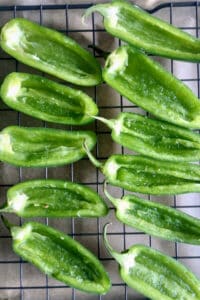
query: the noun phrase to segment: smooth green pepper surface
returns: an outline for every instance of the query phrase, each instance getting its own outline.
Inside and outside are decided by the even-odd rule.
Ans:
[[[3,50],[18,60],[28,65],[64,80],[65,80],[78,85],[89,86],[98,85],[101,81],[101,70],[100,65],[94,57],[71,38],[51,29],[39,25],[26,19],[16,18],[5,24],[1,31],[0,43]]]
[[[111,133],[113,140],[121,145],[146,156],[169,161],[198,161],[200,158],[200,135],[189,130],[158,120],[153,119],[137,114],[124,112],[119,114],[117,118],[115,119],[108,120],[101,117],[95,117],[99,120],[108,125],[108,127],[112,129],[112,133]]]
[[[125,195],[122,199],[118,199],[114,198],[105,190],[105,194],[115,207],[116,211],[116,216],[118,220],[129,226],[133,227],[151,235],[167,240],[192,244],[200,245],[200,220],[178,210],[156,202],[150,201],[137,197],[134,195]]]
[[[7,105],[17,110],[37,118],[50,122],[74,125],[80,125],[88,123],[92,121],[91,116],[95,116],[98,112],[98,108],[92,99],[86,94],[79,90],[76,90],[66,86],[59,84],[48,79],[37,75],[22,73],[11,73],[5,78],[1,88],[1,98]]]
[[[108,56],[103,73],[104,80],[112,87],[132,102],[146,110],[154,115],[158,118],[187,128],[200,128],[200,101],[187,86],[168,72],[159,64],[137,50],[130,46],[126,45],[127,46],[121,46]]]
[[[98,217],[106,215],[108,213],[108,209],[102,198],[93,190],[86,186],[76,183],[67,181],[51,179],[45,180],[32,180],[20,183],[8,189],[7,194],[7,203],[3,205],[1,212],[6,212],[15,213],[21,217]]]
[[[28,222],[21,227],[11,226],[11,233],[13,240],[13,248],[16,253],[24,259],[33,264],[46,274],[71,286],[86,292],[98,294],[106,294],[110,288],[110,280],[100,261],[88,250],[75,240],[61,232],[50,227],[36,222]]]
[[[109,252],[116,260],[119,264],[120,275],[127,285],[143,294],[149,298],[156,300],[200,300],[200,281],[192,272],[183,265],[174,259],[158,251],[143,245],[135,245],[121,253],[116,252],[109,244],[106,235],[106,227],[104,230],[104,240],[106,247]]]
[[[104,25],[107,32],[138,48],[146,51],[146,52],[161,56],[182,60],[200,62],[200,40],[190,35],[160,19],[153,16],[136,6],[126,1],[119,0],[115,0],[108,3],[95,5],[88,9],[85,14],[86,17],[93,12],[99,12],[104,18]]]
[[[57,129],[24,127],[10,126],[1,131],[0,136],[0,160],[17,166],[32,167],[38,167],[57,166],[72,163],[82,158],[86,153],[83,147],[83,143],[84,141],[91,150],[96,143],[96,135],[90,131],[66,131]]]

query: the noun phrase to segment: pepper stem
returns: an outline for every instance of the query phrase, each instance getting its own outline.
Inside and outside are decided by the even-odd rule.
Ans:
[[[13,226],[13,224],[12,224],[2,215],[1,214],[1,218],[3,222],[3,223],[8,230],[10,231]]]
[[[123,254],[117,252],[113,249],[108,241],[107,236],[107,227],[112,223],[109,223],[105,224],[105,225],[103,229],[103,237],[104,243],[106,247],[106,248],[111,255],[111,256],[115,258],[117,262],[121,265],[123,264],[123,262],[122,258]]]
[[[116,121],[111,119],[109,121],[108,119],[101,117],[97,116],[93,116],[93,118],[100,121],[105,124],[111,129],[113,129],[114,125],[114,121]]]
[[[108,11],[107,6],[108,8],[108,4],[96,4],[98,5],[94,5],[90,7],[89,7],[83,15],[82,18],[82,22],[85,23],[86,18],[94,12],[98,12],[105,17],[107,15]]]
[[[84,150],[85,148],[86,154],[87,154],[89,159],[92,163],[92,164],[98,168],[100,168],[104,165],[96,159],[88,148],[86,143],[84,140],[83,145]]]
[[[107,183],[105,179],[103,186],[103,191],[106,196],[109,200],[114,206],[115,207],[117,207],[118,202],[122,200],[115,198],[111,196],[107,190]]]

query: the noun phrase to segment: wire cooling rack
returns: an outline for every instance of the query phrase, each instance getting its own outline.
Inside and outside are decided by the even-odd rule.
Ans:
[[[55,227],[71,235],[96,254],[109,272],[113,285],[111,291],[105,296],[88,295],[65,285],[42,274],[37,269],[14,254],[12,250],[10,234],[0,223],[0,299],[41,300],[47,299],[54,300],[70,300],[95,299],[124,300],[145,299],[144,297],[126,286],[119,277],[117,264],[107,253],[102,242],[102,226],[108,221],[113,221],[109,229],[109,239],[115,249],[121,251],[136,243],[142,243],[158,249],[172,256],[191,268],[194,273],[200,276],[200,251],[198,247],[169,242],[154,238],[118,222],[114,216],[113,207],[108,203],[110,207],[110,212],[108,216],[100,219],[49,219],[40,218],[36,220]],[[121,42],[108,35],[103,29],[100,16],[92,15],[87,24],[81,24],[81,15],[91,4],[72,5],[0,6],[0,27],[10,19],[17,17],[24,17],[42,24],[56,29],[72,37],[85,47],[91,44],[109,51],[118,46]],[[80,161],[71,165],[57,168],[46,168],[30,169],[13,167],[0,162],[0,200],[2,204],[5,200],[6,190],[11,186],[16,183],[30,179],[43,178],[60,178],[80,182],[91,187],[103,196],[102,189],[103,178],[100,172],[92,166],[88,159],[84,158]],[[192,2],[166,3],[155,8],[149,12],[198,37],[199,33],[199,4],[197,0]],[[91,95],[99,106],[100,114],[106,117],[113,117],[122,111],[133,111],[144,114],[145,112],[133,105],[106,85],[102,85],[95,88],[83,89]],[[199,96],[199,64],[179,62],[154,57],[176,76],[182,80]],[[98,143],[94,153],[98,159],[104,160],[113,153],[129,153],[128,151],[111,141],[109,130],[103,125],[95,122],[90,125],[81,128],[95,130],[98,136]],[[40,121],[11,110],[1,102],[0,107],[0,125],[1,129],[9,125],[34,126],[41,126],[72,129],[76,129]],[[200,200],[197,194],[159,197],[146,196],[150,200],[158,201],[189,213],[194,216],[200,217]],[[0,82],[9,73],[13,71],[29,72],[45,75],[22,64],[0,51]],[[110,192],[115,196],[120,197],[124,192],[117,188],[110,188]],[[12,215],[8,219],[16,224],[22,224],[24,220]],[[97,58],[103,62],[102,57]]]

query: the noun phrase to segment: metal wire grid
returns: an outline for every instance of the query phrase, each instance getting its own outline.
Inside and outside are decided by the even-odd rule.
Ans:
[[[198,265],[200,261],[200,254],[197,247],[187,246],[185,251],[179,244],[162,241],[159,245],[158,240],[117,222],[113,214],[113,209],[111,205],[109,217],[91,220],[87,219],[81,220],[74,219],[58,221],[39,218],[40,221],[53,226],[58,227],[80,241],[96,254],[110,273],[113,284],[112,290],[105,296],[88,295],[68,287],[41,274],[34,268],[14,255],[11,248],[11,238],[3,227],[0,232],[0,299],[40,300],[47,299],[65,300],[96,299],[146,299],[129,288],[117,276],[117,266],[111,257],[107,255],[102,245],[102,225],[108,220],[112,219],[113,224],[109,238],[114,246],[120,250],[128,248],[131,244],[139,242],[151,245],[164,251],[187,264],[199,276]],[[63,167],[57,168],[29,169],[12,167],[2,163],[0,165],[0,192],[1,202],[5,202],[5,191],[15,183],[32,178],[62,178],[86,184],[94,188],[98,193],[102,193],[103,176],[91,165],[86,157],[82,161]],[[64,28],[55,28],[76,38],[77,35],[90,34],[90,44],[102,46],[97,37],[102,34],[104,39],[110,41],[103,28],[96,25],[98,17],[93,14],[88,28],[83,28],[80,21],[80,28],[71,26],[72,21],[71,15],[76,16],[91,4],[72,5],[8,6],[0,6],[0,26],[5,22],[5,14],[7,19],[20,16],[27,13],[31,19],[37,17],[37,21],[41,24],[47,25],[43,18],[48,11],[52,17],[53,13],[62,13],[63,17],[61,22],[65,23]],[[107,86],[103,84],[102,86],[88,90],[98,104],[101,114],[112,116],[121,111],[133,111],[142,112],[139,108],[118,95],[113,95]],[[192,2],[166,3],[157,7],[150,11],[152,13],[165,12],[170,23],[174,23],[174,11],[178,9],[181,15],[181,9],[188,10],[188,21],[195,20],[188,25],[177,24],[184,30],[189,31],[198,37],[199,25],[198,15],[199,1]],[[95,130],[98,136],[98,142],[95,152],[97,159],[105,160],[113,152],[129,153],[124,149],[111,142],[109,131],[102,125],[96,122],[92,125],[83,127]],[[0,122],[1,128],[13,124],[32,126],[38,126],[66,128],[35,120],[13,111],[1,103],[0,110]],[[190,213],[200,217],[200,199],[194,195],[189,195],[185,202],[182,196],[156,198],[148,196],[149,200],[161,201],[180,209],[186,210],[191,209]],[[24,67],[26,71],[37,72],[32,69],[27,68],[2,52],[0,52],[0,81],[11,71],[21,71]],[[178,68],[196,68],[195,76],[187,76],[181,79],[192,88],[196,85],[195,92],[200,96],[199,85],[199,65],[179,63]],[[177,66],[177,62],[162,59],[161,61],[173,73]],[[20,224],[25,221],[14,216],[8,216],[16,224]],[[120,189],[113,188],[112,192],[119,197],[125,193]],[[109,97],[114,98],[109,103],[105,103],[104,96],[107,91]],[[122,42],[116,41],[115,46]]]

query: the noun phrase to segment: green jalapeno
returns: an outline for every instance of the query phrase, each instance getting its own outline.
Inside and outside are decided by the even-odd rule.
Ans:
[[[127,225],[143,231],[148,234],[167,240],[192,244],[200,245],[200,220],[178,210],[156,202],[150,201],[137,197],[134,195],[126,195],[121,199],[117,199],[111,196],[104,186],[104,193],[114,206],[116,210],[116,215],[117,219]]]
[[[184,300],[200,300],[200,280],[188,269],[185,266],[174,259],[158,251],[146,246],[136,244],[125,251],[121,253],[116,252],[110,245],[107,239],[106,232],[106,226],[104,229],[104,242],[108,251],[111,255],[119,264],[119,270],[121,277],[127,285],[153,300]]]
[[[143,156],[135,155],[122,155],[118,154],[110,156],[105,163],[99,162],[90,152],[85,144],[85,149],[92,163],[101,170],[105,177],[107,182],[111,184],[125,189],[130,191],[148,194],[162,195],[163,194],[179,194],[193,192],[200,192],[200,165],[180,162],[175,163],[166,161],[151,159]]]
[[[84,17],[86,17],[93,12],[99,12],[104,18],[104,26],[107,32],[134,46],[147,52],[157,55],[180,60],[199,62],[200,60],[200,40],[190,35],[160,19],[155,17],[136,6],[126,1],[119,0],[115,0],[108,3],[102,4],[98,4],[89,8],[86,12]]]
[[[119,114],[117,118],[109,120],[101,117],[94,117],[97,119],[105,123],[108,127],[112,129],[112,137],[114,141],[129,149],[140,153],[140,154],[158,159],[172,161],[198,161],[200,158],[200,135],[189,130],[170,124],[166,122],[149,118],[148,117],[132,113],[128,113],[124,112]]]
[[[10,227],[11,235],[13,239],[13,250],[22,258],[33,264],[46,274],[54,278],[80,290],[90,293],[99,294],[106,294],[110,288],[110,280],[103,266],[97,258],[97,257],[75,240],[61,232],[49,226],[35,222],[30,222],[26,223],[21,227],[11,225],[4,218],[4,222],[7,227]]]
[[[200,128],[200,103],[198,99],[188,87],[184,83],[177,79],[170,73],[165,70],[162,66],[148,57],[144,54],[129,46],[125,45],[120,47],[108,56],[103,72],[104,80],[112,87],[132,102],[146,110],[154,115],[158,118],[184,127],[193,128]]]
[[[1,98],[7,105],[17,110],[37,118],[50,122],[74,125],[81,125],[93,121],[91,116],[95,116],[98,112],[98,108],[92,99],[86,94],[79,90],[76,90],[66,86],[59,84],[48,79],[37,75],[22,73],[11,73],[5,78],[1,88]]]
[[[84,141],[91,150],[96,143],[96,135],[91,131],[66,131],[57,129],[41,128],[30,128],[15,126],[10,126],[0,131],[0,160],[17,166],[32,167],[38,167],[57,166],[72,163],[82,158],[86,154],[83,144]]]
[[[18,60],[30,66],[62,79],[78,85],[89,86],[97,85],[102,81],[100,64],[94,57],[71,38],[51,29],[39,25],[26,19],[16,18],[5,24],[1,31],[0,43],[3,50]]]
[[[6,212],[15,213],[21,217],[98,217],[106,215],[108,212],[108,207],[100,196],[94,191],[88,187],[77,183],[67,181],[51,179],[42,179],[40,180],[30,180],[16,185],[8,189],[7,194],[7,203],[2,206],[1,212]]]
[[[97,217],[106,215],[108,212],[107,206],[101,197],[93,190],[86,186],[67,181],[51,179],[45,180],[32,180],[20,183],[8,189],[7,194],[7,202],[0,210],[2,212],[16,213],[19,217]]]

